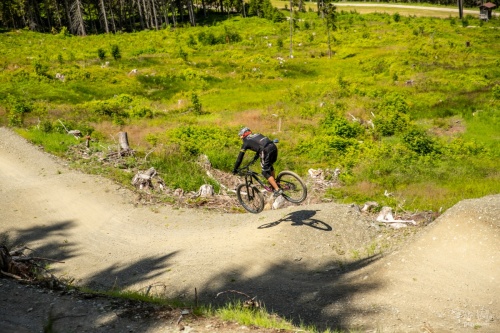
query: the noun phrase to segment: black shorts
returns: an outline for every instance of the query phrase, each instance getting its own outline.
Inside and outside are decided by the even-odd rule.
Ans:
[[[273,143],[271,143],[266,146],[260,153],[261,165],[262,169],[262,173],[267,179],[271,174],[271,172],[275,170],[274,169],[273,165],[277,160],[278,155],[278,151],[277,146]]]

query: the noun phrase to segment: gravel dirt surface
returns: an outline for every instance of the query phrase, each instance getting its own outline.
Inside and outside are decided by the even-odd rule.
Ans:
[[[5,128],[0,129],[0,243],[25,244],[39,256],[60,261],[49,266],[57,277],[73,278],[76,285],[107,289],[114,287],[144,291],[181,299],[210,303],[223,302],[237,293],[228,292],[216,298],[218,292],[233,290],[258,298],[267,308],[283,317],[325,328],[355,329],[362,332],[500,332],[500,195],[462,201],[430,223],[419,221],[419,226],[395,230],[377,225],[374,216],[362,214],[357,207],[332,203],[309,204],[265,211],[259,214],[230,214],[198,209],[177,209],[167,206],[143,206],[134,204],[134,193],[102,177],[84,174],[68,168],[64,161],[52,157]],[[137,303],[129,303],[76,292],[58,291],[16,283],[13,279],[0,278],[0,332],[41,332],[50,315],[54,320],[53,327],[56,332],[174,332],[180,330],[198,332],[271,332],[266,330],[187,315],[177,324],[181,311]]]

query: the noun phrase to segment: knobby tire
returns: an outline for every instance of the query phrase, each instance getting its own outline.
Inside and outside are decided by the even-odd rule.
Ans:
[[[248,186],[249,191],[247,191],[247,184],[240,184],[236,190],[237,197],[239,202],[248,212],[256,214],[261,212],[264,208],[264,198],[262,194],[257,187],[252,185]]]
[[[293,203],[300,203],[304,201],[307,197],[307,188],[304,182],[296,173],[289,171],[283,171],[278,174],[276,179],[277,183],[283,191],[283,197],[287,200]]]

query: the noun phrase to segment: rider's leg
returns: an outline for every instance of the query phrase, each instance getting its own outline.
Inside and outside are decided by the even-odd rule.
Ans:
[[[270,151],[264,150],[262,151],[260,156],[261,158],[262,174],[264,175],[275,191],[279,190],[278,186],[275,179],[275,171],[273,165],[277,159],[277,149],[274,145],[268,150]]]
[[[267,179],[268,181],[274,189],[275,190],[279,190],[279,188],[275,180],[274,173],[274,171],[271,176]]]

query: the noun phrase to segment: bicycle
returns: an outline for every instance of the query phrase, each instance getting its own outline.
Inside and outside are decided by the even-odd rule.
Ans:
[[[238,175],[245,177],[245,182],[239,185],[236,190],[237,197],[239,202],[248,212],[258,214],[264,209],[264,198],[261,192],[257,186],[258,183],[265,191],[272,193],[274,189],[261,174],[250,169],[250,166],[255,163],[255,159],[245,166],[240,168],[238,171]],[[292,203],[298,204],[304,201],[307,196],[307,188],[304,181],[294,172],[286,170],[279,173],[276,178],[276,182],[281,190],[283,191],[283,198]]]

